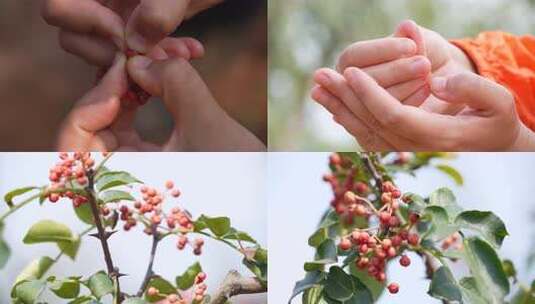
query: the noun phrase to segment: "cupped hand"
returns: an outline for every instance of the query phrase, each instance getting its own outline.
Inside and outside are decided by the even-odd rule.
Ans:
[[[42,15],[49,24],[60,28],[59,41],[63,49],[82,58],[92,64],[104,67],[110,66],[116,52],[131,49],[144,54],[152,52],[154,48],[159,48],[158,44],[177,28],[184,19],[192,16],[222,1],[223,0],[186,0],[182,1],[170,0],[153,1],[149,0],[43,0]]]
[[[414,21],[404,21],[397,28],[392,37],[374,40],[358,42],[348,47],[340,56],[337,67],[339,72],[343,73],[346,68],[355,67],[362,69],[372,77],[382,86],[394,92],[393,97],[405,104],[421,107],[429,112],[454,115],[460,113],[465,105],[452,105],[431,94],[429,87],[429,78],[440,76],[450,76],[465,72],[476,72],[471,62],[464,52],[452,44],[438,33],[419,26]],[[403,94],[396,94],[396,87],[404,86]],[[426,59],[430,66],[427,75],[425,63]]]

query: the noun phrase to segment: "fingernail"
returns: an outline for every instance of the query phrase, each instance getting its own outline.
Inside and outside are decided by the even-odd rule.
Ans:
[[[443,77],[436,77],[432,79],[431,83],[431,87],[434,92],[445,92],[446,90],[447,83],[447,79]]]
[[[141,56],[137,56],[130,59],[130,63],[134,68],[141,69],[146,69],[152,62],[152,61],[149,57]]]
[[[128,34],[127,35],[127,43],[128,47],[138,52],[142,53],[146,53],[147,51],[147,44],[145,38],[138,33],[136,32],[132,32]]]
[[[421,58],[416,58],[411,64],[411,69],[413,73],[421,73],[425,72],[427,65],[427,63],[425,59]]]
[[[326,73],[322,72],[320,73],[318,73],[316,77],[317,82],[322,85],[327,86],[330,84],[331,80],[329,76]]]
[[[409,55],[415,54],[417,50],[416,44],[412,42],[407,41],[407,42],[403,44],[403,48],[402,50],[404,54]]]

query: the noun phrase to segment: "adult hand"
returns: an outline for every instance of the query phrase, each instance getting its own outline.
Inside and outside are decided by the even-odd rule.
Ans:
[[[412,21],[404,21],[397,28],[393,36],[381,39],[358,42],[348,47],[339,58],[337,69],[341,74],[347,67],[357,67],[362,69],[375,79],[380,85],[388,89],[394,97],[404,104],[420,106],[430,112],[453,115],[461,112],[465,105],[452,105],[430,94],[429,85],[429,76],[449,76],[468,71],[475,72],[471,62],[463,51],[459,49],[437,33],[419,26]],[[431,75],[425,73],[430,70]],[[398,90],[401,86],[404,90]]]
[[[168,0],[160,1],[140,0],[87,0],[83,1],[73,0],[43,0],[42,14],[47,23],[60,29],[59,36],[60,44],[66,51],[74,54],[95,65],[105,67],[110,66],[117,50],[124,51],[128,48],[144,53],[152,52],[154,48],[178,26],[183,20],[222,1],[223,0],[199,0],[195,1],[187,0],[182,1]]]
[[[265,151],[265,146],[253,134],[229,116],[219,105],[198,73],[186,60],[179,58],[174,58],[166,60],[156,60],[143,56],[137,56],[130,59],[127,65],[128,73],[137,84],[153,96],[161,97],[167,109],[171,114],[175,122],[175,127],[168,141],[161,149],[166,151]]]
[[[355,98],[342,100],[356,117],[364,107],[379,122],[379,126],[376,130],[381,137],[395,139],[395,150],[426,151],[490,151],[523,150],[535,149],[535,135],[522,124],[516,112],[513,96],[503,87],[491,81],[471,73],[463,73],[452,76],[433,78],[431,88],[433,94],[445,101],[452,104],[466,104],[466,108],[456,116],[430,113],[420,108],[402,104],[394,98],[372,78],[359,68],[349,68],[344,72],[344,76],[352,90]]]

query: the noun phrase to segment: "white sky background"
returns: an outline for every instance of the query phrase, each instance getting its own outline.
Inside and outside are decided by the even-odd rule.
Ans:
[[[535,198],[533,194],[535,165],[535,154],[461,154],[459,158],[449,163],[458,168],[465,178],[465,186],[458,187],[447,177],[436,170],[428,169],[423,170],[414,178],[404,175],[396,180],[402,190],[426,195],[435,189],[444,186],[450,187],[454,192],[459,203],[466,209],[490,210],[497,214],[505,223],[510,235],[505,239],[501,252],[502,256],[513,260],[519,272],[521,281],[528,282],[535,278],[535,269],[526,270],[526,260],[535,232],[530,214],[535,212]],[[315,231],[317,223],[332,197],[331,191],[328,185],[321,181],[322,175],[327,172],[327,154],[319,153],[270,153],[268,172],[269,236],[270,259],[277,262],[270,262],[270,284],[269,303],[286,303],[296,281],[304,277],[303,263],[313,257],[313,249],[307,245],[307,239]],[[379,303],[397,304],[402,303],[425,304],[439,302],[427,296],[428,281],[424,279],[424,269],[417,257],[413,257],[413,262],[409,268],[391,267],[388,273],[389,280],[400,282],[400,291],[396,296],[384,295]],[[293,303],[300,303],[299,296]]]
[[[267,243],[267,232],[265,174],[265,155],[250,153],[230,154],[222,153],[212,154],[204,153],[150,154],[116,154],[107,164],[111,169],[128,171],[148,184],[163,188],[165,181],[171,178],[182,192],[180,202],[196,217],[202,213],[212,216],[229,216],[235,228],[248,232],[265,247]],[[21,240],[31,224],[41,219],[54,219],[66,224],[74,231],[81,232],[86,226],[78,221],[66,200],[54,205],[46,202],[42,208],[36,203],[25,208],[7,219],[5,237],[11,248],[13,254],[6,267],[0,273],[0,303],[9,303],[10,285],[24,266],[34,258],[44,255],[55,256],[59,250],[53,244],[24,245]],[[246,275],[252,275],[241,263],[240,255],[225,245],[207,239],[203,254],[199,259],[191,254],[191,248],[181,253],[175,248],[175,238],[169,237],[160,245],[155,264],[156,272],[171,281],[198,259],[208,275],[209,294],[213,292],[229,270],[236,269]],[[115,234],[110,240],[111,251],[115,262],[123,273],[131,274],[120,281],[123,289],[130,292],[137,291],[148,261],[151,239],[139,230]],[[2,196],[9,191],[20,186],[46,184],[49,167],[57,161],[56,153],[38,154],[0,154],[0,192]],[[64,258],[48,273],[59,276],[82,275],[87,276],[105,267],[97,239],[89,238],[82,243],[77,262],[73,263],[68,258]],[[235,303],[266,304],[266,295],[235,297]],[[0,205],[0,214],[7,209],[4,205]]]

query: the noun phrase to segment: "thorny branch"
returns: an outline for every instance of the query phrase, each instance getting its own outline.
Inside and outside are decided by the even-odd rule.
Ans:
[[[149,263],[147,267],[146,273],[141,285],[137,293],[138,297],[142,296],[149,283],[151,279],[154,275],[153,266],[156,253],[158,244],[161,239],[159,234],[157,230],[157,225],[152,224],[151,228],[152,236],[152,245],[150,255]]]
[[[227,303],[228,299],[234,296],[242,294],[251,294],[262,293],[267,292],[267,286],[261,283],[257,278],[251,277],[244,277],[236,271],[230,271],[227,275],[222,284],[216,293],[214,294],[213,299],[209,304],[222,304]]]
[[[97,237],[100,241],[103,251],[108,274],[112,278],[113,278],[116,284],[117,294],[118,299],[119,297],[119,302],[122,302],[122,295],[120,290],[118,269],[115,268],[112,259],[111,254],[107,240],[114,233],[106,231],[101,219],[100,214],[95,196],[94,185],[94,171],[90,170],[87,174],[88,178],[88,185],[86,189],[88,196],[88,201],[90,205],[94,221],[97,228],[97,234],[92,236]]]

